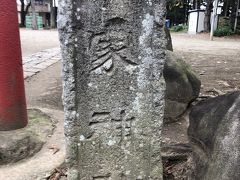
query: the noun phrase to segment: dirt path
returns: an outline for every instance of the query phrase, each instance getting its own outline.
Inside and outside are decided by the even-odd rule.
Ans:
[[[192,36],[185,34],[173,33],[172,36],[173,47],[175,52],[184,58],[184,59],[196,72],[202,83],[201,92],[200,96],[213,96],[220,95],[229,91],[240,90],[240,38],[215,38],[214,41],[209,41],[209,37],[208,34],[204,34]],[[188,143],[187,133],[188,123],[188,116],[186,112],[186,115],[178,122],[164,125],[163,132],[163,143],[167,144]]]
[[[186,62],[190,64],[197,73],[202,82],[202,87],[201,94],[209,94],[214,93],[221,94],[221,92],[226,93],[226,92],[240,89],[240,37],[222,38],[214,38],[214,41],[209,41],[209,34],[204,34],[193,36],[188,35],[184,34],[173,33],[172,36],[174,51],[178,53],[183,56]]]
[[[31,158],[20,161],[17,163],[5,166],[0,166],[0,180],[27,180],[46,179],[45,177],[49,176],[53,170],[63,164],[65,156],[64,128],[64,113],[62,109],[61,96],[62,89],[61,84],[61,66],[60,61],[34,76],[26,80],[25,84],[28,108],[34,108],[39,109],[50,117],[56,123],[56,127],[53,134],[47,142],[39,152]],[[57,153],[53,155],[53,150],[49,149],[52,147],[59,149]]]
[[[32,77],[25,80],[25,87],[26,91],[27,105],[29,109],[34,108],[39,109],[48,115],[56,123],[56,127],[53,135],[49,137],[48,141],[38,153],[32,157],[18,162],[16,163],[0,167],[0,180],[27,180],[46,179],[45,177],[49,176],[52,171],[56,168],[63,164],[65,157],[64,127],[63,123],[64,115],[62,105],[61,96],[62,92],[61,73],[61,64],[62,63],[58,62],[43,70],[39,73]],[[45,49],[53,48],[59,46],[58,37],[57,31],[35,31],[20,29],[21,37],[21,42],[22,46],[23,56],[27,56]],[[53,153],[52,147],[59,149],[55,155]]]
[[[63,110],[61,97],[62,93],[62,89],[61,70],[61,63],[59,62],[55,64],[44,70],[38,74],[29,79],[28,78],[25,82],[25,86],[27,99],[27,103],[28,107],[30,107],[35,106],[48,108],[53,109]]]
[[[199,96],[207,98],[210,96],[216,96],[226,92],[240,89],[240,37],[228,38],[214,38],[214,41],[209,41],[209,34],[203,34],[194,36],[190,36],[186,34],[173,33],[172,37],[174,52],[182,56],[187,63],[195,70],[202,83],[201,94]],[[168,180],[177,178],[180,179],[187,179],[186,174],[189,168],[188,162],[188,158],[184,159],[179,158],[184,149],[189,150],[186,158],[191,154],[191,146],[189,146],[187,133],[188,125],[188,114],[190,110],[184,115],[180,121],[173,123],[164,125],[162,133],[163,150],[162,154],[164,167],[164,179]],[[170,147],[167,153],[164,153],[164,149],[168,149]]]
[[[63,164],[65,157],[65,146],[63,130],[63,120],[64,114],[62,111],[43,108],[40,108],[40,110],[50,116],[54,121],[58,121],[57,127],[55,128],[54,133],[49,139],[47,143],[43,147],[40,152],[28,159],[23,160],[17,163],[5,166],[1,166],[0,171],[0,179],[3,180],[40,180],[45,179],[50,176],[52,171],[56,168]],[[50,148],[57,148],[58,150],[56,153]]]
[[[22,53],[24,57],[40,51],[43,50],[56,47],[59,47],[58,33],[57,30],[39,30],[33,31],[35,30],[20,29],[20,35],[21,41]]]

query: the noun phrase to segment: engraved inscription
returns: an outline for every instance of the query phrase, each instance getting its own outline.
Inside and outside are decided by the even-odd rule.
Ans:
[[[93,176],[93,180],[109,180],[111,176],[110,172],[109,174],[105,175]]]
[[[100,71],[109,72],[120,62],[126,63],[132,65],[137,65],[137,59],[133,57],[129,46],[129,37],[128,33],[114,30],[108,30],[111,32],[107,33],[101,33],[94,35],[94,36],[91,41],[90,48],[91,57],[90,59],[92,63],[92,66],[91,71],[94,71],[99,72],[100,69]]]
[[[116,124],[117,134],[117,136],[121,136],[122,137],[131,135],[132,121],[136,118],[132,117],[127,117],[124,109],[122,112],[121,110],[121,115],[120,117],[122,118],[118,119],[112,119],[111,121]]]
[[[90,120],[89,124],[97,134],[103,133],[102,129],[108,130],[111,134],[115,134],[115,136],[123,138],[124,137],[129,136],[131,135],[132,127],[132,122],[133,122],[135,118],[131,116],[127,116],[124,109],[120,113],[120,118],[112,118],[110,113],[108,112],[97,112],[93,113],[91,121]]]

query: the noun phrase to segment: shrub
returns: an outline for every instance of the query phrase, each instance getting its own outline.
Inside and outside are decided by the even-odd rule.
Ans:
[[[174,26],[170,29],[172,32],[176,32],[185,31],[187,28],[187,26],[181,25],[176,25],[178,26]]]
[[[234,34],[234,33],[231,28],[226,26],[227,27],[222,27],[217,29],[214,33],[214,36],[220,37],[225,36],[229,36]]]
[[[240,35],[240,29],[236,29],[236,30],[235,34]]]

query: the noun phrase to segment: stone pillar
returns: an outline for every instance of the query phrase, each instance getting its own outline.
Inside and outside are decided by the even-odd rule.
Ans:
[[[69,174],[69,179],[93,180],[134,180],[149,179],[162,180],[162,166],[160,150],[161,146],[161,132],[163,120],[164,100],[164,93],[165,87],[162,74],[165,57],[165,48],[163,27],[165,23],[165,0],[88,0],[76,1],[60,0],[58,22],[63,60],[63,72],[65,119],[65,130],[67,146],[67,156],[66,160],[70,169]]]
[[[20,43],[19,30],[18,23],[17,8],[16,1],[1,1],[0,6],[0,131],[5,131],[17,129],[25,127],[27,124],[27,115],[25,95],[24,88],[24,84],[22,64],[21,50]]]

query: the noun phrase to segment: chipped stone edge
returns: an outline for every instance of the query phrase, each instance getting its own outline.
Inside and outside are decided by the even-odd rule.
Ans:
[[[77,160],[78,148],[77,144],[78,140],[73,137],[77,137],[76,117],[76,105],[75,76],[74,63],[75,59],[74,44],[74,40],[72,36],[73,28],[71,25],[73,17],[72,11],[73,7],[72,1],[64,0],[59,0],[58,15],[58,24],[59,38],[61,43],[62,65],[63,89],[63,96],[62,96],[64,108],[65,115],[64,120],[65,138],[66,146],[66,156],[65,160],[69,168],[68,173],[68,180],[78,180],[79,175],[77,170],[78,164]]]

